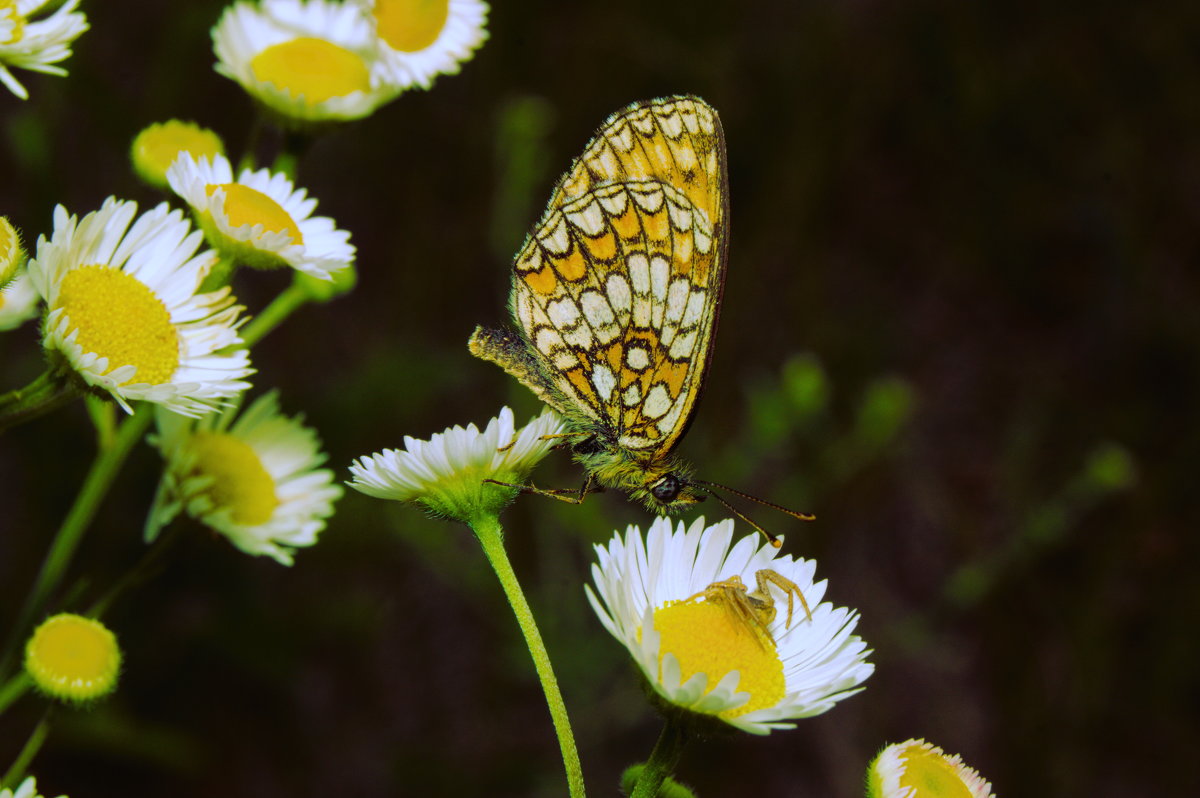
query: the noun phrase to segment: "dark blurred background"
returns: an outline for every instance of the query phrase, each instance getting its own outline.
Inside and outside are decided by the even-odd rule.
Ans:
[[[770,0],[753,4],[614,1],[494,4],[488,42],[462,71],[319,139],[301,164],[299,180],[358,245],[359,288],[338,302],[306,309],[254,349],[256,391],[273,386],[320,431],[340,479],[353,458],[464,422],[484,423],[507,402],[523,420],[540,409],[526,389],[464,348],[474,324],[503,321],[511,257],[540,213],[554,181],[608,113],[632,101],[678,91],[699,94],[719,110],[727,133],[732,197],[731,265],[707,390],[682,450],[704,476],[818,515],[809,525],[753,507],[793,554],[817,558],[831,601],[859,609],[877,669],[864,692],[792,731],[693,743],[678,772],[704,796],[860,796],[863,767],[883,743],[924,736],[980,768],[1002,796],[1152,796],[1190,793],[1198,734],[1196,508],[1200,175],[1200,6],[1185,3]],[[550,719],[511,614],[470,533],[405,507],[349,493],[316,547],[300,551],[293,569],[246,556],[191,522],[163,572],[108,613],[127,656],[119,693],[91,711],[56,711],[49,739],[32,767],[45,794],[83,798],[181,796],[565,795]],[[240,155],[253,106],[236,85],[214,73],[209,32],[224,3],[84,3],[93,28],[77,42],[66,80],[22,73],[33,99],[1,97],[0,209],[32,239],[48,231],[55,202],[83,215],[111,194],[153,204],[160,199],[130,176],[126,149],[142,126],[174,116],[214,127]],[[662,724],[645,703],[625,651],[605,633],[583,598],[593,544],[649,516],[614,493],[575,507],[527,496],[506,513],[507,541],[557,667],[593,795],[612,795],[621,769],[648,756]],[[10,624],[93,454],[93,434],[82,404],[6,433],[0,451],[0,626]],[[159,462],[139,446],[76,556],[68,581],[95,596],[136,559]],[[3,390],[27,384],[42,368],[34,324],[0,337]],[[42,713],[42,700],[27,695],[0,720],[0,761],[6,766]],[[281,274],[239,274],[238,297],[257,311],[286,283]],[[560,453],[539,467],[539,484],[576,486],[581,472]]]

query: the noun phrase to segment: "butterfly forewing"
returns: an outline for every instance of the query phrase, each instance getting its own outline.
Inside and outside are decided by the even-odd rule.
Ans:
[[[721,230],[727,213],[726,158],[723,132],[717,114],[708,104],[696,97],[676,96],[636,103],[611,115],[567,173],[560,181],[547,206],[552,209],[571,201],[604,183],[653,179],[668,183],[682,190],[697,208],[707,215],[714,230]]]

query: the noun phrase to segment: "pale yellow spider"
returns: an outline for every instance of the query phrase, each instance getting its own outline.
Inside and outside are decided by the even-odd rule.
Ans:
[[[757,589],[751,593],[737,574],[726,579],[712,583],[704,590],[685,600],[690,601],[702,597],[707,601],[722,605],[730,612],[735,619],[770,639],[769,625],[776,616],[775,601],[770,592],[770,584],[774,584],[786,593],[788,601],[788,613],[785,628],[790,628],[794,610],[793,594],[798,597],[808,620],[812,622],[812,614],[802,592],[797,584],[772,569],[761,569],[755,574]]]

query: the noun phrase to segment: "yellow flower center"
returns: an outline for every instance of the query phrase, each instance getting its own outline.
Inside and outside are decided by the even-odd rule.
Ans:
[[[296,98],[301,99],[310,107],[331,98],[345,96],[357,91],[367,92],[370,87],[370,75],[366,63],[359,55],[323,39],[302,37],[267,47],[251,59],[250,65],[256,79],[272,84]]]
[[[127,382],[161,384],[170,381],[179,366],[180,346],[178,333],[163,302],[143,283],[119,269],[102,265],[87,265],[69,271],[62,281],[56,307],[64,310],[73,329],[78,330],[77,342],[85,351],[107,358],[110,370],[131,364],[137,368],[136,374]]]
[[[298,226],[287,211],[269,196],[252,188],[239,183],[207,184],[206,193],[210,196],[218,189],[224,190],[225,195],[224,210],[231,225],[236,226],[261,224],[266,232],[285,232],[290,236],[292,244],[303,244],[303,238]]]
[[[750,692],[750,700],[740,707],[719,713],[719,717],[730,718],[775,705],[787,695],[782,663],[773,640],[760,629],[735,615],[723,602],[689,600],[669,602],[654,612],[654,626],[661,636],[659,656],[660,679],[662,658],[668,652],[673,653],[680,663],[684,683],[698,671],[707,674],[706,694],[729,672],[735,670],[741,672],[737,692]]]
[[[374,11],[379,36],[396,51],[413,52],[422,50],[433,44],[442,32],[449,15],[449,0],[376,0]]]
[[[258,525],[268,522],[279,502],[276,496],[274,480],[253,448],[245,442],[226,433],[199,431],[194,434],[191,443],[195,456],[195,472],[211,477],[213,482],[205,489],[216,508],[229,510],[233,522],[246,525]]]
[[[915,788],[914,798],[971,798],[971,792],[966,786],[954,765],[943,755],[922,746],[911,745],[899,756],[905,765],[900,780],[901,788]]]
[[[52,695],[77,700],[93,698],[108,692],[114,687],[120,664],[120,652],[114,635],[98,621],[76,615],[64,613],[51,618],[36,629],[26,646],[26,669],[41,688]]]
[[[181,152],[188,152],[197,159],[214,156],[223,152],[222,140],[211,130],[177,120],[171,120],[165,123],[151,125],[138,134],[134,142],[134,160],[138,166],[164,179],[166,171]]]
[[[6,39],[0,39],[0,44],[15,44],[23,38],[25,19],[18,11],[16,0],[0,0],[0,23],[9,20],[12,26]]]

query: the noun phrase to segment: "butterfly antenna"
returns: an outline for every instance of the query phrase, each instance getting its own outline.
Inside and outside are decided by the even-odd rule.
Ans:
[[[706,492],[720,503],[737,517],[764,535],[772,547],[779,549],[782,545],[782,537],[773,535],[766,530],[734,506],[725,498],[711,489],[713,483],[703,483],[696,481],[692,484],[702,484],[707,488]],[[715,487],[724,487],[718,485]]]
[[[710,488],[718,488],[750,501],[775,509],[799,520],[808,521],[815,520],[816,516],[812,514],[795,511],[781,505],[721,484],[702,480],[692,480],[692,482]]]

